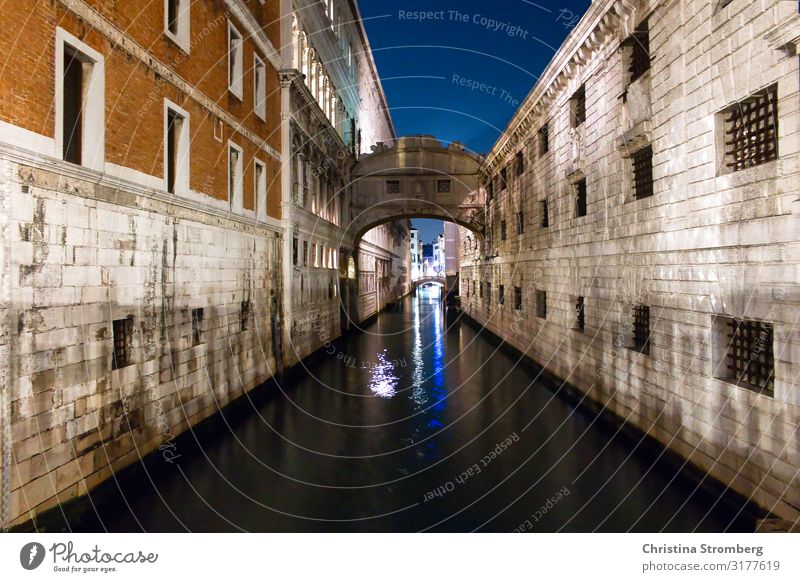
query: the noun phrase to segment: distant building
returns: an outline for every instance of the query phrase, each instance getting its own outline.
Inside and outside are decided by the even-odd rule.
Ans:
[[[432,264],[434,273],[438,276],[444,276],[446,262],[445,247],[445,238],[443,234],[439,234],[435,242],[433,244],[433,262]]]
[[[410,232],[410,244],[411,266],[411,276],[412,280],[416,280],[420,278],[422,273],[422,254],[419,237],[419,233],[418,229],[412,228]]]

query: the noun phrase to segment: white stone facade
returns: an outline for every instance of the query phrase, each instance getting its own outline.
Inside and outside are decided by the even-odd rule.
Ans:
[[[800,28],[797,3],[774,0],[719,2],[676,0],[648,2],[597,0],[569,36],[489,156],[484,173],[495,185],[488,211],[485,248],[462,229],[462,295],[465,312],[520,351],[711,476],[770,511],[794,521],[800,514],[800,389],[797,385],[800,368],[800,205],[798,201],[800,134],[797,44]],[[758,92],[777,86],[778,158],[737,172],[725,166],[725,112]],[[721,331],[722,316],[773,325],[774,394],[762,393],[724,379],[726,337]],[[631,36],[646,19],[649,24],[650,69],[631,84]],[[652,146],[653,195],[636,199],[633,153]],[[632,312],[635,305],[649,306],[649,351],[632,349]],[[576,128],[571,113],[581,86],[585,87],[586,120]],[[577,207],[578,187],[585,178],[588,203],[584,217]],[[583,300],[584,329],[578,329],[577,303]],[[547,149],[538,130],[549,123]],[[507,186],[498,178],[504,169]]]

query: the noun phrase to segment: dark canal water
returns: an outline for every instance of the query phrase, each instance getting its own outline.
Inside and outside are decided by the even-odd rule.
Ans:
[[[178,461],[172,466],[158,457],[147,464],[127,471],[92,495],[93,504],[79,517],[69,517],[69,528],[78,531],[511,531],[520,528],[531,531],[754,531],[753,518],[739,511],[736,499],[721,499],[701,490],[626,437],[616,436],[614,429],[554,394],[547,386],[532,381],[536,375],[466,322],[446,325],[438,298],[420,297],[380,316],[361,333],[351,335],[336,344],[337,354],[317,357],[282,387],[273,385],[261,391],[265,395],[206,427],[177,441]]]

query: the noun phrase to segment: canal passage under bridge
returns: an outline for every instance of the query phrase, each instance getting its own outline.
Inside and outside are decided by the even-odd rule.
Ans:
[[[712,495],[642,448],[593,415],[562,398],[477,328],[463,321],[447,324],[437,290],[408,299],[315,357],[280,386],[273,383],[242,404],[175,440],[174,463],[166,463],[158,452],[146,463],[125,471],[96,490],[80,512],[67,511],[58,527],[75,531],[509,531],[754,531],[754,522],[737,499]]]

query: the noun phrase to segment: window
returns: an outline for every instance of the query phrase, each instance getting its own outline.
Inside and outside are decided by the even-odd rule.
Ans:
[[[190,12],[191,0],[165,0],[164,5],[164,10],[165,26],[164,31],[165,35],[182,49],[188,53],[190,48]]]
[[[719,379],[768,396],[774,396],[774,330],[772,324],[764,321],[739,319],[721,316],[716,316],[714,320],[713,346],[715,375]]]
[[[114,320],[112,325],[113,329],[113,348],[112,369],[114,370],[123,368],[129,366],[132,362],[133,317],[128,317],[123,319]]]
[[[575,310],[575,325],[574,329],[581,331],[585,331],[585,297],[581,296],[576,297]]]
[[[204,312],[204,308],[196,308],[191,310],[192,336],[192,345],[196,346],[203,343],[203,332]]]
[[[242,149],[229,141],[228,154],[228,196],[231,212],[241,213],[243,210],[243,187],[242,174],[243,160]]]
[[[486,184],[487,196],[488,201],[489,201],[493,200],[494,194],[494,180],[490,179],[488,183]]]
[[[586,120],[586,96],[585,85],[582,85],[570,100],[571,120],[571,127],[576,128],[581,126]]]
[[[549,227],[549,204],[547,199],[540,201],[541,207],[541,214],[542,212],[541,221],[541,227],[545,229]]]
[[[535,296],[536,294],[536,314],[538,318],[543,319],[547,319],[547,296],[546,291],[541,290],[537,290]]]
[[[634,184],[634,195],[637,200],[653,196],[654,189],[653,182],[653,151],[651,145],[641,149],[634,154],[632,160],[633,164]]]
[[[516,155],[515,160],[515,174],[517,177],[521,176],[524,172],[525,165],[524,160],[524,155],[523,151],[519,151]]]
[[[524,216],[524,211],[521,210],[517,212],[517,231],[519,235],[524,234],[525,225]]]
[[[491,304],[492,300],[492,285],[490,282],[486,282],[486,299],[489,304]]]
[[[228,26],[228,85],[229,91],[241,100],[243,93],[243,42],[242,37],[238,30],[229,21]]]
[[[538,133],[539,151],[540,155],[543,155],[549,152],[549,124],[546,124],[539,129]]]
[[[472,284],[472,295],[475,296],[476,294],[476,283],[473,279]]]
[[[184,110],[167,101],[165,105],[164,169],[166,191],[172,194],[179,192],[189,192],[189,145],[190,141],[188,115]]]
[[[264,221],[267,217],[267,188],[266,165],[257,158],[254,162],[254,188],[256,203],[256,217],[258,221]]]
[[[386,194],[400,194],[400,182],[397,180],[387,180],[386,183]]]
[[[245,300],[241,302],[240,309],[240,331],[242,332],[247,331],[249,327],[250,313],[251,305],[249,300]]]
[[[624,43],[630,51],[630,64],[629,68],[630,78],[630,83],[635,82],[650,69],[651,63],[649,47],[649,25],[647,19],[639,25],[631,36]]]
[[[504,305],[505,303],[505,286],[501,284],[500,286],[499,284],[499,292],[498,301],[500,305]]]
[[[479,285],[479,298],[482,299],[484,298],[484,284],[482,281]]]
[[[451,193],[451,180],[437,180],[437,193]]]
[[[720,0],[717,10],[721,10],[726,7],[734,1],[732,0]]]
[[[294,266],[298,266],[299,256],[299,242],[297,237],[293,237],[293,264]]]
[[[514,310],[522,310],[522,289],[519,287],[514,287]]]
[[[506,167],[503,167],[500,172],[500,189],[501,191],[507,188],[507,171]]]
[[[650,310],[649,306],[641,305],[636,305],[633,309],[633,343],[631,349],[646,355],[650,355]]]
[[[507,239],[507,224],[505,220],[501,220],[501,240],[504,241]]]
[[[266,120],[266,69],[264,61],[258,55],[254,53],[254,114],[262,120]]]
[[[303,263],[302,261],[303,266],[308,266],[308,247],[308,241],[303,241]]]
[[[576,217],[583,217],[587,215],[588,205],[587,183],[586,178],[584,178],[575,183],[576,205]]]
[[[733,172],[756,166],[778,158],[778,102],[777,85],[773,85],[728,108],[721,114],[724,127],[722,139],[724,146],[724,171]]]
[[[104,60],[102,55],[61,28],[56,28],[56,62],[55,73],[56,101],[55,122],[56,150],[64,161],[103,171],[105,164],[104,146],[105,116]]]

